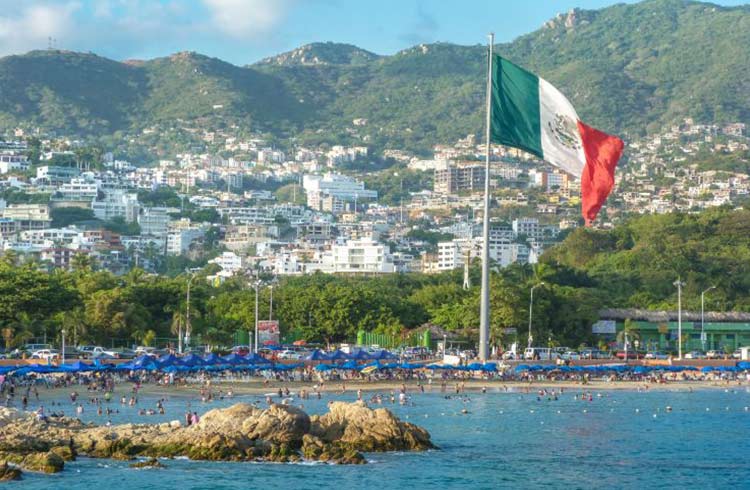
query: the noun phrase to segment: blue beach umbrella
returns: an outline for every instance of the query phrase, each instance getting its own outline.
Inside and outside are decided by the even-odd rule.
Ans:
[[[344,352],[340,350],[336,350],[327,357],[331,360],[345,360],[350,359],[350,355],[345,353]]]
[[[357,369],[358,365],[356,361],[354,360],[349,360],[338,366],[337,367],[344,369]]]
[[[63,365],[60,369],[64,371],[76,372],[93,371],[95,368],[79,360],[71,364],[67,364]]]
[[[187,366],[192,367],[205,365],[203,358],[195,354],[192,353],[187,355],[182,358],[182,363]]]
[[[313,351],[310,354],[304,358],[304,360],[309,361],[321,361],[330,360],[330,358],[322,351],[318,349],[317,349]]]
[[[217,365],[222,363],[223,361],[217,354],[213,353],[210,353],[204,357],[204,362],[208,365]]]

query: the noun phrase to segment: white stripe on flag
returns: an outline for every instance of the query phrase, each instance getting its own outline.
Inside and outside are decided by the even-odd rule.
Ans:
[[[583,144],[577,124],[578,118],[576,111],[564,95],[546,80],[539,78],[539,92],[541,139],[542,148],[545,160],[576,178],[580,178],[586,162]]]

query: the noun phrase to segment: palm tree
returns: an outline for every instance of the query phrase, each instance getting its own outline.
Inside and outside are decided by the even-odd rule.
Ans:
[[[616,338],[617,342],[624,345],[626,337],[629,343],[635,340],[640,340],[640,332],[638,327],[636,323],[630,319],[626,319],[624,323],[623,328],[619,333],[618,331]]]
[[[2,258],[2,262],[10,266],[17,266],[19,258],[18,253],[13,250],[7,250],[3,252]]]
[[[93,269],[93,259],[86,254],[79,252],[72,257],[70,262],[70,266],[73,271],[79,272],[84,272],[89,271]]]
[[[16,347],[22,345],[35,337],[37,333],[36,329],[38,325],[38,321],[25,312],[18,314],[15,319],[7,329],[13,333],[7,333],[3,332],[7,345],[9,338],[10,340],[8,347]]]

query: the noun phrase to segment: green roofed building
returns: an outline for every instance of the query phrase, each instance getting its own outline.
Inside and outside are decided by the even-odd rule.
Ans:
[[[613,336],[623,329],[626,320],[631,320],[638,335],[639,350],[677,350],[678,330],[678,311],[655,311],[635,309],[606,309],[599,312],[600,320],[593,328],[593,333],[605,336]],[[741,347],[750,346],[750,313],[740,312],[710,312],[706,311],[704,315],[704,328],[706,339],[705,350],[726,350],[733,351]],[[683,352],[694,350],[703,350],[701,339],[701,312],[682,311]]]

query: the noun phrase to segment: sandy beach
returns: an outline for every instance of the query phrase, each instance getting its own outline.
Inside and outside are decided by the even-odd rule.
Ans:
[[[455,380],[446,381],[445,394],[456,393],[456,386],[461,384],[464,392],[481,392],[483,388],[489,393],[515,393],[534,392],[540,389],[562,389],[569,391],[641,390],[683,392],[699,390],[718,390],[750,387],[750,383],[743,381],[669,381],[665,383],[648,383],[632,381],[590,381],[585,384],[572,381],[531,381],[473,380]],[[342,380],[326,382],[323,386],[317,386],[323,395],[341,394],[345,392],[356,396],[356,391],[385,393],[398,392],[404,385],[407,392],[421,392],[420,383],[426,393],[441,393],[441,380],[435,380],[431,383],[417,380],[382,380],[376,381]],[[291,381],[270,381],[266,383],[262,380],[221,380],[211,379],[210,390],[216,394],[220,391],[224,393],[231,389],[235,396],[275,394],[279,389],[289,389],[293,394],[303,389],[311,393],[315,390],[315,383]],[[201,397],[201,390],[207,386],[195,383],[178,385],[142,384],[138,394],[156,397]],[[81,385],[52,388],[38,387],[40,402],[68,396],[72,391],[76,391],[83,396],[87,396],[86,386]],[[116,396],[129,395],[133,386],[129,383],[118,383],[113,391]]]

